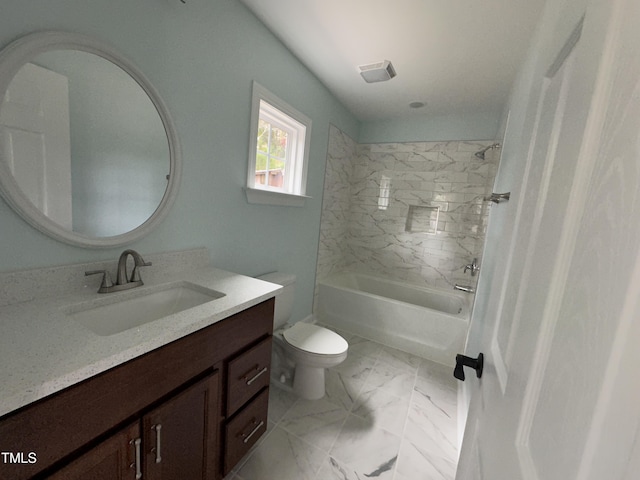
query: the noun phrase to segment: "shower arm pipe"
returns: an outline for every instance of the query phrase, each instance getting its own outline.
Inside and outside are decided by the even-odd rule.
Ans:
[[[497,149],[501,147],[501,143],[495,143],[491,145],[490,145],[475,153],[473,155],[482,160],[485,160],[485,153],[489,150],[493,149]]]
[[[510,198],[510,192],[507,192],[503,193],[493,193],[489,196],[484,198],[485,201],[491,201],[495,203],[499,203],[503,201],[508,201]]]

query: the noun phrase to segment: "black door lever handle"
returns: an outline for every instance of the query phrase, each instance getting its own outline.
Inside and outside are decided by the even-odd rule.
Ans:
[[[454,371],[454,377],[459,380],[465,381],[464,366],[470,367],[476,370],[477,378],[481,378],[483,369],[483,355],[481,352],[476,359],[459,354],[456,355],[456,365]]]

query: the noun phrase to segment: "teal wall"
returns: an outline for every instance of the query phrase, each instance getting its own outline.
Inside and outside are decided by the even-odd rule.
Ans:
[[[502,114],[501,109],[494,112],[470,112],[462,114],[422,115],[416,115],[399,119],[390,119],[374,121],[366,121],[362,123],[357,141],[362,144],[371,143],[392,143],[430,141],[490,140],[495,139],[498,133]]]
[[[23,35],[39,30],[66,30],[91,36],[107,43],[138,66],[163,97],[173,118],[181,141],[184,164],[181,190],[168,218],[150,235],[130,246],[143,254],[202,246],[209,248],[212,263],[218,267],[250,275],[276,270],[296,273],[299,281],[293,319],[304,318],[311,310],[320,220],[329,122],[360,143],[480,139],[494,139],[499,120],[491,114],[445,115],[438,117],[415,116],[411,119],[361,123],[237,0],[188,0],[185,5],[178,0],[0,0],[0,47]],[[307,192],[313,198],[302,208],[249,205],[242,190],[246,176],[252,80],[257,81],[285,101],[311,118],[313,122]],[[83,249],[55,241],[33,229],[0,200],[0,271],[111,259],[115,262],[123,248],[102,250]]]
[[[25,34],[40,30],[63,30],[85,34],[106,42],[138,66],[156,88],[167,104],[180,136],[184,163],[181,190],[168,218],[148,236],[130,246],[143,254],[202,246],[208,247],[213,266],[251,275],[277,270],[297,273],[299,280],[294,316],[298,320],[311,312],[329,122],[333,123],[356,139],[360,124],[294,56],[237,0],[188,0],[186,5],[177,0],[3,0],[0,4],[0,47]],[[252,83],[254,79],[313,120],[307,192],[312,198],[303,208],[248,205],[242,189],[246,176]],[[0,271],[109,259],[115,261],[123,248],[103,250],[83,249],[58,242],[34,230],[0,200]]]

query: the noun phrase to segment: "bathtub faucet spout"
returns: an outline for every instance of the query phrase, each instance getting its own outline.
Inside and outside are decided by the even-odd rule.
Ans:
[[[475,288],[474,288],[471,286],[467,286],[463,285],[455,284],[454,289],[468,293],[475,293]]]

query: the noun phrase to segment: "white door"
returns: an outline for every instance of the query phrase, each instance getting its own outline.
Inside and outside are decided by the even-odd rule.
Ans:
[[[472,396],[457,476],[457,480],[512,480],[623,479],[640,478],[640,375],[636,374],[640,356],[640,93],[640,3],[636,0],[592,0],[583,8],[580,0],[549,2],[544,29],[550,38],[539,53],[539,62],[546,62],[532,78],[536,95],[528,108],[529,132],[516,153],[524,158],[519,184],[504,184],[514,179],[497,177],[497,189],[515,192],[509,202],[492,207],[487,244],[472,326],[466,354],[475,357],[481,350],[485,355],[485,371],[480,381],[467,369]],[[566,25],[573,17],[575,26],[568,30]],[[505,150],[512,140],[507,132]]]
[[[68,80],[65,76],[33,64],[26,64],[18,72],[10,84],[0,106],[0,145],[2,157],[7,163],[22,191],[41,212],[60,225],[70,230],[72,225],[70,130]]]

